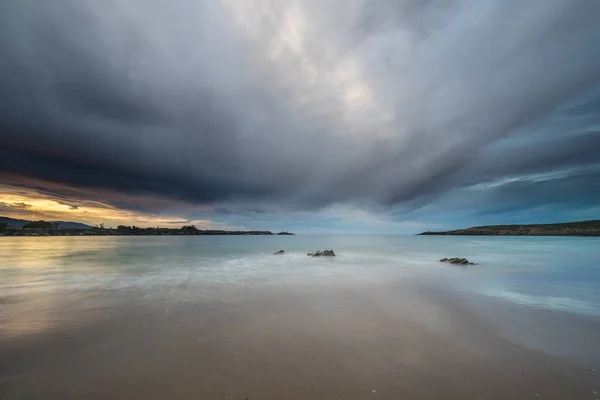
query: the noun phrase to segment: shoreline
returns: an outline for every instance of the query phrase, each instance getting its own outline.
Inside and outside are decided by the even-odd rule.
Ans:
[[[434,235],[465,236],[578,236],[591,237],[600,236],[600,220],[585,221],[547,224],[495,225],[479,226],[462,229],[435,232],[429,231],[418,234],[423,236]]]
[[[93,229],[89,230],[75,229],[38,230],[32,229],[10,229],[0,233],[0,237],[45,237],[68,236],[228,236],[281,236],[296,235],[292,233],[273,233],[270,231],[234,231],[212,230],[201,230],[189,231],[177,229],[166,229],[140,228],[142,229],[129,231],[114,229]]]
[[[470,236],[468,237],[479,236],[492,237],[496,236],[507,237],[600,237],[600,232],[591,234],[589,233],[581,233],[559,234],[545,234],[539,233],[535,234],[507,233],[459,233],[437,232],[422,232],[424,233],[415,234],[415,236]]]

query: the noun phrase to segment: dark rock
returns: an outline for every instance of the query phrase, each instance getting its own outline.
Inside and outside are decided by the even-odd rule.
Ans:
[[[335,256],[335,254],[333,250],[326,250],[322,251],[318,251],[314,253],[307,253],[308,256],[318,257],[321,256]]]
[[[444,258],[439,261],[441,262],[446,262],[451,264],[466,265],[474,265],[474,263],[468,261],[467,259],[463,258]]]
[[[280,250],[273,254],[278,255],[283,254],[285,253],[283,249],[281,250]]]

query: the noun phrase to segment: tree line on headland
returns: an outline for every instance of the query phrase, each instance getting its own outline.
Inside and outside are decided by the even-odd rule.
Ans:
[[[85,229],[77,229],[61,228],[60,224],[53,223],[48,221],[33,221],[18,227],[10,226],[6,223],[0,223],[0,236],[133,236],[192,235],[274,235],[274,233],[267,231],[242,231],[220,230],[203,230],[199,229],[194,225],[186,225],[180,228],[168,228],[152,227],[144,228],[133,226],[120,225],[116,228],[107,228],[102,224]],[[293,235],[293,233],[285,232],[280,232],[276,235]]]
[[[420,235],[445,235],[468,236],[600,236],[600,220],[583,221],[563,223],[545,224],[515,225],[499,225],[471,227],[471,228],[437,232],[430,231],[421,233]]]

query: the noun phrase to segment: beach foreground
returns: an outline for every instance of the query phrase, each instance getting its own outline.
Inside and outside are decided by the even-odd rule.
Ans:
[[[599,375],[581,365],[549,356],[540,351],[522,348],[499,337],[482,321],[444,296],[402,285],[391,285],[387,287],[315,291],[309,297],[296,293],[248,293],[231,301],[175,302],[130,304],[103,314],[101,319],[92,324],[82,324],[44,334],[23,335],[4,341],[0,349],[0,397],[5,400],[28,399],[289,399],[537,399],[595,399]]]

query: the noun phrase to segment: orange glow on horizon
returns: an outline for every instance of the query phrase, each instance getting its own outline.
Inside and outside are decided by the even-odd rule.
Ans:
[[[120,209],[100,202],[85,201],[82,205],[75,206],[61,203],[60,201],[35,192],[28,193],[24,195],[22,190],[16,195],[13,190],[0,188],[0,216],[8,217],[17,219],[78,222],[94,226],[95,225],[103,224],[107,227],[115,227],[119,225],[135,225],[141,227],[162,227],[177,228],[187,224],[193,224],[202,229],[225,229],[221,224],[206,220],[194,220],[190,221],[180,216],[172,215],[159,215]]]

